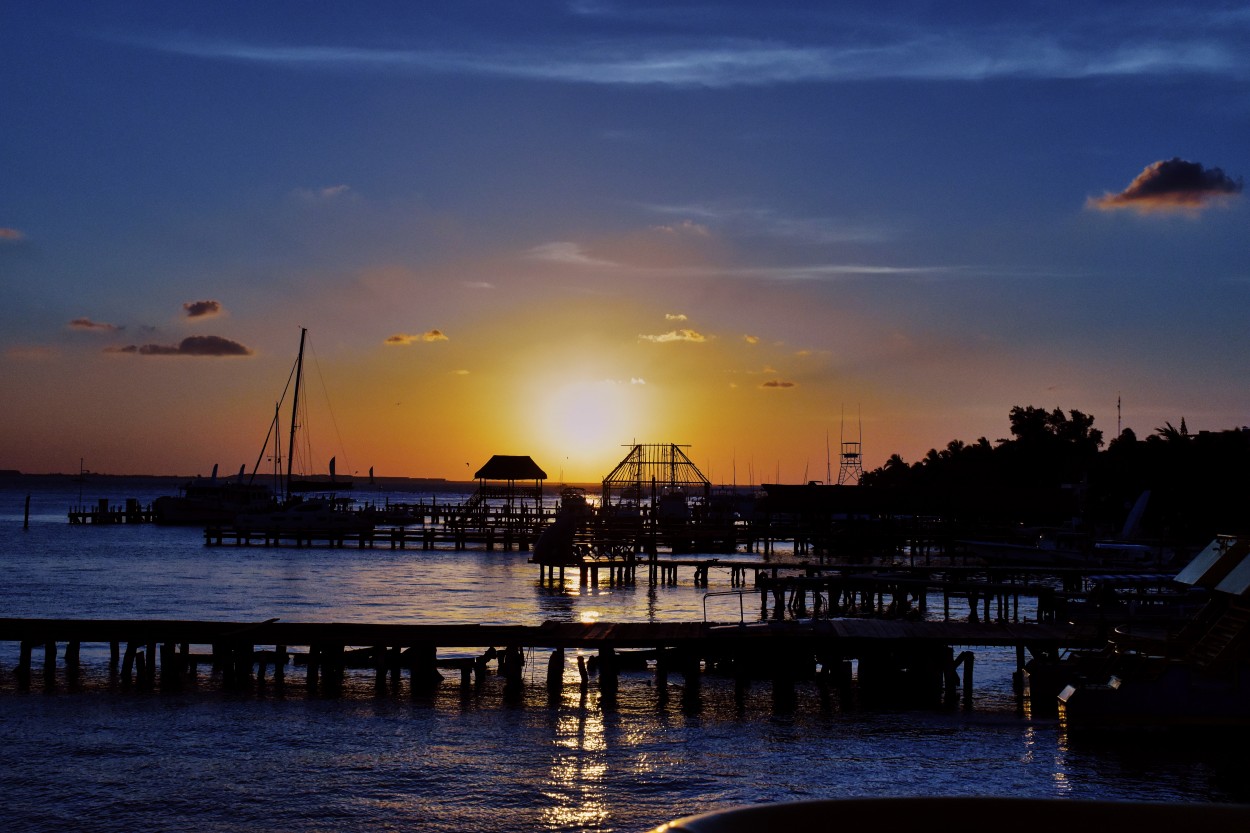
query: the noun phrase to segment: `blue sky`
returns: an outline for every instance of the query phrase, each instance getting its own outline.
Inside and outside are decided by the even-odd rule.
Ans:
[[[847,410],[862,414],[869,465],[897,451],[911,460],[953,438],[1004,437],[1011,405],[1081,408],[1112,434],[1117,394],[1139,435],[1183,416],[1196,431],[1249,424],[1250,251],[1243,181],[1250,167],[1250,7],[1228,3],[829,4],[440,3],[183,5],[107,3],[0,6],[0,287],[0,369],[20,396],[4,405],[0,467],[55,471],[86,455],[109,467],[184,472],[243,457],[255,434],[217,425],[187,401],[204,390],[244,425],[263,418],[302,325],[310,328],[333,380],[349,380],[342,427],[397,473],[447,475],[494,452],[562,456],[591,479],[604,473],[630,439],[692,443],[695,459],[722,472],[748,455],[795,478],[824,468],[824,436]],[[549,403],[605,428],[572,454],[569,423]],[[98,442],[75,404],[87,396],[108,443]],[[405,398],[423,405],[405,421],[377,414]],[[189,447],[174,427],[191,425],[208,447]]]

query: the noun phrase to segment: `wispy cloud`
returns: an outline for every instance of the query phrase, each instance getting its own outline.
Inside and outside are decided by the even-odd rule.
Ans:
[[[677,236],[682,235],[701,237],[706,237],[710,235],[711,231],[706,225],[686,219],[676,223],[658,226],[653,229],[664,234]]]
[[[463,281],[461,285],[468,289],[477,290],[492,290],[496,288],[494,283],[483,281]]]
[[[707,340],[706,336],[694,330],[684,328],[665,333],[653,335],[639,334],[639,340],[656,343],[685,342],[701,343]]]
[[[1148,166],[1122,191],[1088,199],[1086,206],[1103,211],[1130,210],[1140,213],[1196,213],[1212,206],[1224,203],[1241,193],[1243,189],[1243,180],[1230,178],[1221,168],[1205,168],[1202,164],[1175,158],[1155,162]]]
[[[795,382],[786,380],[774,379],[761,383],[760,387],[764,389],[783,389],[792,388],[797,386]]]
[[[294,191],[295,195],[301,199],[311,202],[325,202],[345,198],[353,195],[350,186],[345,184],[337,184],[337,185],[308,188],[299,188]]]
[[[665,313],[665,320],[670,321],[684,321],[688,320],[688,316],[684,314],[680,313]]]
[[[215,300],[202,300],[189,302],[182,304],[186,317],[194,319],[215,317],[219,315],[223,312],[223,308],[220,302]]]
[[[390,336],[385,339],[384,344],[392,346],[405,346],[417,343],[428,343],[448,340],[448,336],[439,329],[432,329],[423,333],[417,334],[395,334]]]
[[[714,203],[691,203],[687,204],[649,204],[642,207],[657,214],[685,218],[673,224],[660,226],[656,228],[671,233],[686,229],[698,229],[700,234],[707,235],[713,227],[723,233],[736,237],[759,237],[814,244],[861,243],[884,243],[895,236],[895,232],[883,227],[832,217],[791,217],[768,207],[718,204]]]
[[[121,326],[109,323],[97,322],[89,318],[83,317],[79,317],[70,321],[68,326],[72,329],[82,331],[101,333],[117,332],[123,329]]]
[[[176,35],[128,40],[137,46],[204,59],[257,63],[309,69],[481,75],[581,84],[721,87],[892,79],[975,81],[996,78],[1090,78],[1143,75],[1212,74],[1245,77],[1248,57],[1238,43],[1248,25],[1244,17],[1228,17],[1223,27],[1178,26],[1143,16],[1087,16],[1057,24],[1053,19],[990,23],[922,21],[882,14],[869,26],[838,25],[818,16],[809,24],[758,16],[736,28],[719,26],[713,15],[687,22],[688,35],[639,35],[640,28],[599,14],[582,36],[528,41],[484,38],[456,50],[416,43],[409,48],[265,43]],[[451,42],[432,31],[429,44]],[[824,33],[824,42],[813,42],[812,30]],[[553,20],[551,30],[557,32],[565,21]]]
[[[758,336],[748,334],[744,334],[743,339],[747,344],[751,345],[755,345],[759,343],[760,339]]]
[[[149,356],[231,357],[252,355],[253,351],[240,343],[218,336],[194,336],[183,339],[178,345],[149,344],[107,348],[105,352],[135,354]]]
[[[526,256],[534,259],[581,266],[604,267],[614,267],[620,265],[611,261],[599,259],[587,255],[579,244],[571,242],[553,242],[533,247],[526,252]]]
[[[18,229],[6,227],[0,227],[0,243],[5,242],[17,242],[25,239],[25,234]]]

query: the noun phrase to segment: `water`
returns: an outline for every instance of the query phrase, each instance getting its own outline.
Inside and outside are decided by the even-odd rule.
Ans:
[[[707,678],[698,710],[683,705],[678,674],[661,700],[648,673],[625,673],[615,707],[604,709],[594,685],[584,694],[572,684],[554,706],[544,694],[545,660],[532,657],[524,706],[507,706],[495,677],[479,694],[464,696],[452,678],[433,697],[414,699],[404,690],[377,692],[371,672],[351,673],[341,699],[307,696],[300,685],[244,695],[222,693],[208,684],[178,695],[108,692],[103,646],[84,646],[85,692],[17,693],[12,682],[16,646],[0,643],[0,792],[13,829],[181,830],[642,831],[675,816],[747,803],[804,798],[907,795],[988,795],[1195,802],[1250,800],[1234,741],[1069,737],[1059,722],[1018,716],[1010,685],[1012,653],[977,649],[975,710],[933,713],[822,709],[814,690],[802,687],[792,712],[775,715],[770,685],[757,682],[740,708],[728,682]],[[146,479],[79,484],[24,479],[0,485],[0,616],[133,618],[537,624],[543,621],[670,621],[703,619],[704,592],[729,589],[729,574],[713,571],[711,588],[693,588],[686,572],[679,587],[543,588],[526,553],[204,547],[200,531],[147,526],[83,527],[67,524],[66,509],[83,499],[136,497],[146,503],[171,485]],[[708,600],[711,618],[737,621],[739,603],[733,597]],[[23,500],[31,493],[31,530],[22,532]],[[393,500],[430,499],[427,493],[388,495]],[[760,613],[749,596],[747,619]]]

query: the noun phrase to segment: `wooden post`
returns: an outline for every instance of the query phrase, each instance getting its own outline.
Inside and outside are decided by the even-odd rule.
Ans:
[[[378,645],[373,647],[375,666],[375,688],[380,692],[385,688],[388,660],[388,652],[385,646]]]
[[[57,653],[57,643],[54,641],[46,641],[44,647],[44,665],[43,669],[45,685],[50,686],[54,684],[55,680],[56,659]]]
[[[599,649],[599,687],[602,696],[607,699],[614,699],[619,689],[619,666],[614,648],[610,646],[604,646]]]
[[[317,689],[320,670],[321,649],[319,645],[314,644],[308,646],[308,651],[306,659],[306,689],[311,692]]]
[[[280,644],[275,646],[274,666],[273,677],[275,685],[281,687],[285,681],[285,667],[289,658],[287,647]]]
[[[964,661],[963,696],[963,701],[965,709],[971,709],[973,696],[973,676],[975,658],[973,652],[967,651],[962,654]]]
[[[24,520],[23,529],[24,531],[29,529],[29,524],[30,506],[31,496],[28,494],[25,498]]]
[[[563,676],[565,665],[565,650],[562,646],[553,650],[550,656],[547,672],[547,684],[549,696],[558,700],[563,687]]]

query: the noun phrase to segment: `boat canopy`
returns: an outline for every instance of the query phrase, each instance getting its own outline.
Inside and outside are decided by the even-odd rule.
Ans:
[[[1223,583],[1241,568],[1249,569],[1250,539],[1226,535],[1219,535],[1190,562],[1175,578],[1178,583],[1230,592],[1240,595],[1245,592],[1245,585],[1250,582],[1250,572],[1242,583],[1242,590],[1238,591],[1226,589]]]

